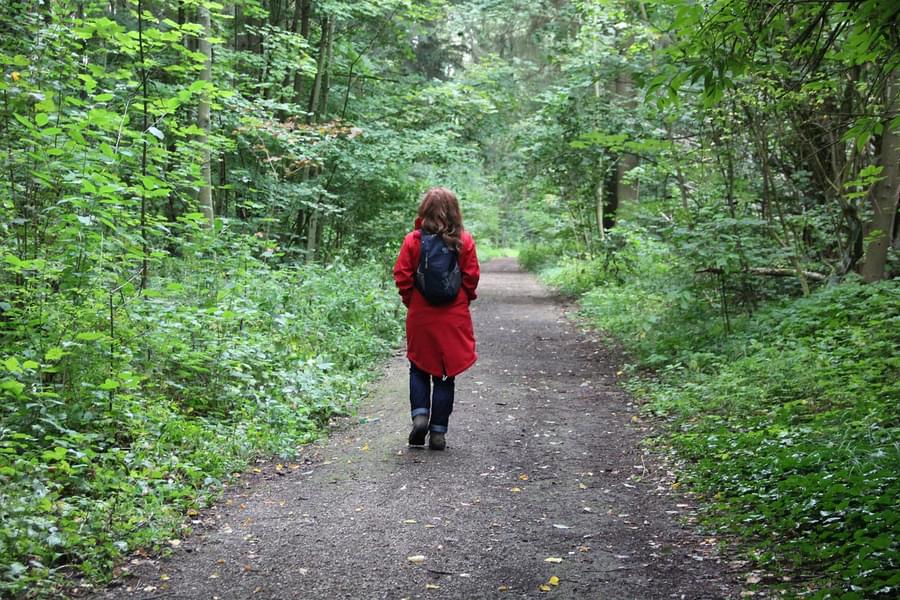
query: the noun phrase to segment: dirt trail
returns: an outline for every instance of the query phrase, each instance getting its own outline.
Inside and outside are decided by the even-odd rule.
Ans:
[[[588,598],[592,599],[735,598],[740,592],[710,543],[678,524],[691,512],[685,499],[670,492],[638,445],[642,437],[634,404],[616,384],[616,369],[622,359],[592,334],[583,333],[565,317],[563,308],[529,275],[518,271],[514,260],[500,259],[485,265],[479,299],[472,305],[480,358],[476,367],[458,378],[456,402],[445,453],[408,448],[407,366],[403,356],[397,356],[359,412],[365,423],[344,429],[322,443],[303,449],[298,468],[277,470],[275,462],[258,465],[260,473],[247,473],[219,506],[202,514],[203,525],[166,560],[130,563],[131,573],[99,598],[262,599],[359,599]],[[408,560],[415,555],[425,556],[420,564]],[[547,585],[555,575],[559,585]]]

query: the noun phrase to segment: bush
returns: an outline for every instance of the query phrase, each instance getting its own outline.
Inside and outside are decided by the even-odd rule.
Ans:
[[[548,245],[530,244],[524,246],[519,249],[518,257],[520,265],[525,269],[529,271],[536,272],[554,260],[556,255],[554,248]]]
[[[659,442],[672,445],[687,462],[684,478],[709,501],[708,524],[746,539],[751,556],[765,566],[801,571],[817,598],[893,597],[900,586],[896,501],[900,494],[900,425],[896,408],[900,395],[900,280],[864,285],[853,282],[823,287],[804,299],[783,298],[763,304],[753,316],[731,316],[729,333],[716,300],[676,262],[651,252],[639,264],[637,273],[621,282],[607,281],[582,296],[583,313],[592,323],[619,336],[641,366],[656,368],[655,375],[632,378],[631,389],[646,402],[646,410],[669,418],[670,434]]]
[[[271,268],[240,240],[222,236],[215,247],[201,244],[183,248],[183,259],[160,263],[151,287],[139,296],[133,286],[123,288],[124,297],[115,297],[114,329],[111,337],[106,290],[100,290],[89,302],[43,306],[48,318],[43,339],[22,338],[0,366],[0,563],[8,566],[0,575],[0,595],[40,591],[65,571],[100,579],[108,577],[114,562],[125,554],[179,534],[185,512],[208,503],[223,481],[258,453],[292,457],[298,445],[316,438],[334,414],[348,413],[375,373],[371,366],[399,341],[399,304],[393,287],[384,282],[382,265],[364,264]]]

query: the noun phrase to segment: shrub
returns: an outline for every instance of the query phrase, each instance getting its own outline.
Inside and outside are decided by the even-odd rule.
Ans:
[[[678,262],[650,252],[639,262],[636,274],[621,281],[604,281],[582,297],[583,313],[592,323],[619,336],[639,364],[657,371],[633,378],[630,385],[650,412],[668,417],[670,432],[658,442],[672,445],[687,462],[684,478],[708,499],[708,524],[743,537],[753,558],[769,568],[786,568],[803,573],[813,597],[893,597],[900,585],[895,499],[900,495],[900,425],[895,408],[900,397],[900,280],[864,285],[854,282],[825,286],[806,298],[777,298],[761,305],[754,315],[731,316],[729,332],[713,294],[698,285]]]
[[[132,284],[116,299],[112,337],[105,289],[80,304],[59,302],[43,309],[54,318],[46,320],[43,339],[22,338],[0,364],[0,561],[6,567],[0,574],[0,595],[39,591],[54,584],[54,576],[73,571],[99,580],[108,577],[115,561],[125,554],[178,534],[185,512],[208,502],[223,481],[258,453],[292,457],[298,445],[316,437],[335,414],[348,413],[375,373],[371,366],[399,341],[399,302],[380,265],[364,263],[351,268],[341,263],[275,269],[255,257],[255,249],[221,235],[218,256],[203,244],[183,248],[183,259],[160,263],[151,287],[139,296]],[[224,251],[227,244],[242,246]]]

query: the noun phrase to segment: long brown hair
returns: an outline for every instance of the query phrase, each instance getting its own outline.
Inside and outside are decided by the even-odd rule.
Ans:
[[[428,190],[425,194],[418,208],[418,215],[422,221],[422,226],[427,232],[440,234],[446,245],[451,248],[456,249],[460,248],[463,229],[462,217],[457,199],[453,192],[443,187],[436,187]]]

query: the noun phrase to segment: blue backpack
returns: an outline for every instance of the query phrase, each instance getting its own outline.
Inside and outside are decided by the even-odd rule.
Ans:
[[[458,252],[447,247],[440,234],[431,234],[421,230],[420,256],[417,270],[415,274],[415,286],[429,303],[433,305],[440,305],[450,303],[457,297],[461,284],[461,273],[458,263]]]

